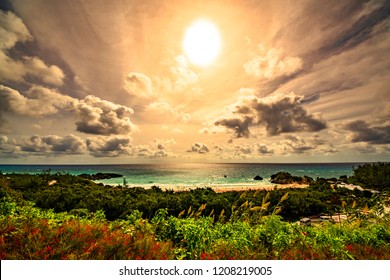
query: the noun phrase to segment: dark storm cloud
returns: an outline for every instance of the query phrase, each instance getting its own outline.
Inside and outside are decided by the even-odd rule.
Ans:
[[[264,98],[258,98],[254,96],[247,96],[239,100],[239,102],[230,107],[231,112],[230,116],[221,118],[215,121],[214,125],[219,126],[223,126],[233,131],[236,138],[246,137],[250,137],[250,127],[260,127],[264,126],[269,136],[278,135],[284,133],[307,131],[319,131],[327,127],[326,122],[317,116],[309,113],[302,107],[301,102],[302,98],[293,94],[283,95],[282,94],[271,96]]]
[[[346,125],[344,128],[352,132],[352,142],[366,142],[372,144],[390,144],[390,125],[380,126],[369,126],[365,121],[361,120],[357,120]]]

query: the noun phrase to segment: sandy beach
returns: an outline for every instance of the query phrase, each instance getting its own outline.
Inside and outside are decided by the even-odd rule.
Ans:
[[[228,188],[224,187],[216,186],[218,187],[210,187],[216,192],[239,191],[258,190],[265,190],[269,191],[277,189],[294,188],[305,188],[309,186],[310,185],[304,184],[280,184],[276,185],[264,185],[244,186],[233,186]]]
[[[193,189],[202,188],[210,188],[216,192],[219,193],[231,191],[236,191],[265,190],[269,191],[277,189],[296,188],[305,188],[310,185],[304,184],[271,184],[267,185],[261,184],[257,185],[247,184],[236,184],[228,185],[223,185],[217,185],[199,186],[177,185],[163,185],[158,187],[163,190],[171,190],[180,192],[181,191],[189,191]],[[147,186],[149,187],[144,188],[151,188],[151,186]]]

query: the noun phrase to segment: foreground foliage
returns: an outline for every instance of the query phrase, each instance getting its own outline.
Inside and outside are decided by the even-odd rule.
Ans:
[[[65,213],[55,213],[51,211],[43,211],[30,205],[20,207],[15,204],[4,199],[1,203],[0,230],[0,259],[81,259],[165,259],[173,257],[171,244],[167,242],[160,242],[148,231],[143,230],[143,227],[147,228],[150,224],[137,219],[137,226],[125,221],[107,222],[103,212],[99,211],[87,220]]]
[[[217,221],[211,217],[197,215],[202,209],[190,213],[185,217],[168,216],[167,209],[161,209],[151,221],[143,219],[140,212],[135,211],[122,220],[107,221],[103,212],[99,211],[87,217],[81,217],[67,213],[55,213],[49,210],[41,210],[28,203],[21,207],[5,196],[0,203],[0,259],[390,259],[390,230],[388,216],[374,218],[368,213],[366,217],[355,217],[341,224],[334,224],[327,222],[313,226],[302,226],[297,223],[284,222],[279,215],[262,216],[255,213],[246,206],[240,206],[236,211],[242,213],[227,223],[221,214]],[[256,217],[256,223],[252,222]]]
[[[286,221],[296,221],[303,217],[326,214],[330,215],[341,212],[345,208],[344,204],[349,205],[356,203],[358,207],[362,208],[366,205],[371,208],[378,207],[378,195],[368,191],[351,190],[335,187],[328,179],[318,179],[312,182],[308,188],[302,189],[278,189],[277,187],[271,192],[265,191],[248,191],[244,197],[241,192],[233,191],[222,193],[216,193],[210,188],[201,188],[184,192],[164,191],[157,187],[149,189],[139,188],[129,188],[122,186],[105,186],[83,178],[66,174],[56,174],[45,173],[41,174],[14,174],[0,175],[0,198],[7,194],[19,201],[31,201],[38,207],[42,209],[51,209],[55,212],[68,212],[80,215],[87,215],[102,209],[108,220],[124,219],[135,210],[141,212],[144,219],[152,219],[160,209],[167,209],[169,215],[178,216],[184,209],[197,208],[207,203],[207,208],[202,212],[202,216],[209,216],[211,212],[218,213],[224,212],[227,218],[231,217],[233,208],[247,201],[255,206],[260,205],[269,192],[270,203],[264,214],[271,214],[280,200],[285,194],[289,192],[289,199],[283,202],[283,206],[278,210],[278,214]],[[358,180],[354,177],[348,180]]]
[[[390,190],[390,164],[383,162],[379,162],[377,163],[367,163],[353,168],[354,174],[350,179],[351,182],[356,183],[364,187],[365,187],[381,191]]]
[[[390,226],[388,209],[389,199],[385,187],[381,193],[340,188],[325,179],[318,179],[305,189],[288,189],[268,191],[255,191],[216,193],[210,189],[200,189],[184,192],[163,191],[156,187],[151,189],[112,187],[96,184],[89,180],[66,174],[53,174],[45,173],[36,175],[16,174],[0,175],[0,259],[390,259]],[[341,223],[323,221],[310,226],[301,225],[295,221],[305,215],[335,214],[347,216],[347,220]],[[349,180],[358,180],[356,176],[364,171],[364,167]]]

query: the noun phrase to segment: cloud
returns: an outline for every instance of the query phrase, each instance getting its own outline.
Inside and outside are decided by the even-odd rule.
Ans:
[[[76,107],[77,112],[79,119],[76,123],[77,131],[90,134],[102,135],[123,134],[128,134],[138,128],[133,124],[128,116],[134,112],[131,108],[113,103],[109,101],[103,100],[95,96],[90,95],[81,100],[80,102]]]
[[[85,152],[86,148],[86,146],[83,140],[79,137],[72,135],[68,135],[63,137],[54,135],[50,135],[52,136],[47,136],[42,138],[45,143],[51,147],[51,151],[57,153],[65,153],[80,154]]]
[[[186,106],[186,99],[192,95],[191,85],[197,82],[197,75],[190,70],[188,63],[183,55],[175,58],[175,65],[170,68],[170,75],[164,76],[154,76],[151,78],[143,73],[133,72],[129,73],[125,79],[124,88],[129,94],[129,99],[128,103],[137,110],[137,116],[147,122],[154,122],[165,123],[178,122],[188,123],[191,118],[190,114],[182,111],[182,108]]]
[[[152,158],[163,158],[168,156],[168,154],[165,150],[161,149],[157,150],[159,151],[155,151],[151,157]]]
[[[171,106],[171,104],[167,102],[163,101],[155,101],[147,106],[145,110],[147,116],[145,117],[150,118],[151,118],[156,122],[162,122],[166,123],[169,122],[173,122],[177,123],[178,121],[182,123],[188,123],[191,119],[191,118],[190,114],[183,112],[179,109],[176,107]]]
[[[131,144],[132,140],[131,138],[122,136],[112,136],[108,137],[100,137],[90,138],[86,140],[88,150],[92,156],[97,157],[116,157],[123,156],[149,158],[163,158],[169,156],[165,146],[172,144],[172,140],[162,140],[156,139],[153,144],[154,147],[147,145],[140,145],[136,146]]]
[[[347,17],[347,20],[353,19],[348,25],[339,32],[335,33],[335,35],[318,50],[322,53],[335,52],[339,52],[354,48],[355,47],[368,39],[373,35],[375,28],[388,18],[390,10],[390,4],[386,1],[370,1],[361,8],[358,13],[353,16]]]
[[[252,56],[251,60],[244,64],[244,68],[247,74],[259,78],[270,80],[280,77],[285,76],[289,76],[297,72],[302,69],[303,62],[301,58],[297,57],[287,56],[282,56],[281,51],[274,48],[267,50],[261,43],[255,53]]]
[[[353,150],[364,154],[377,153],[377,149],[373,146],[369,144],[365,143],[359,143],[356,147],[356,145],[352,148]]]
[[[217,119],[213,124],[217,126],[222,126],[233,131],[236,138],[247,137],[251,136],[250,127],[257,127],[264,126],[268,135],[272,136],[286,133],[308,131],[318,131],[326,128],[327,126],[325,121],[321,119],[318,115],[309,113],[302,107],[301,103],[302,97],[291,93],[286,95],[278,94],[263,98],[259,98],[255,96],[247,96],[241,97],[237,103],[227,108],[230,112],[228,116]]]
[[[380,126],[369,126],[364,120],[358,120],[345,125],[345,129],[346,129],[352,132],[351,142],[366,142],[372,144],[390,144],[390,125]]]
[[[389,83],[384,77],[389,75],[388,60],[385,59],[390,50],[390,36],[383,31],[374,37],[354,48],[344,52],[325,58],[316,64],[307,72],[279,88],[282,91],[295,91],[306,96],[302,102],[313,108],[321,111],[328,121],[360,117],[371,118],[377,117],[378,113],[385,112],[383,107],[390,102],[388,93]],[[386,27],[381,28],[387,31],[390,26],[390,20]]]
[[[209,148],[204,144],[196,142],[196,143],[193,144],[189,150],[186,151],[189,152],[193,152],[201,154],[205,154],[210,152]]]
[[[153,141],[153,145],[157,147],[158,150],[163,150],[172,145],[176,144],[175,140],[171,138],[172,139],[156,139]]]
[[[275,147],[274,143],[270,144],[266,144],[257,142],[255,143],[243,143],[239,145],[231,145],[232,143],[226,145],[220,146],[215,146],[214,149],[216,151],[216,155],[221,158],[236,159],[254,159],[259,157],[259,155],[263,157],[265,156],[269,156],[274,154],[274,150],[269,147]]]
[[[214,125],[219,126],[223,126],[229,129],[233,130],[235,138],[239,138],[243,137],[248,138],[250,135],[249,126],[253,124],[253,118],[251,117],[246,116],[244,117],[233,117],[220,119],[216,121],[215,121]]]
[[[139,97],[153,98],[156,96],[155,95],[152,88],[152,82],[150,78],[146,75],[142,73],[132,72],[130,72],[126,77],[124,83],[124,89],[131,95],[133,95]]]
[[[22,42],[29,40],[32,40],[32,37],[26,26],[24,24],[22,20],[13,13],[9,11],[7,12],[0,10],[0,49],[3,50],[11,48],[19,41]]]
[[[42,79],[43,83],[59,86],[63,85],[63,80],[65,76],[64,72],[56,65],[47,66],[42,60],[36,57],[24,57],[23,63],[25,67],[26,74]]]
[[[71,134],[66,136],[50,135],[45,136],[33,135],[32,137],[9,140],[7,136],[0,136],[0,153],[9,157],[36,156],[47,156],[84,155],[90,154],[93,157],[101,158],[104,157],[108,158],[121,157],[158,158],[164,158],[172,155],[167,151],[167,147],[175,143],[173,139],[165,140],[157,139],[150,145],[132,145],[132,138],[125,136],[104,136],[92,137],[85,139]]]
[[[22,139],[17,141],[16,145],[19,146],[21,151],[25,152],[41,154],[83,154],[86,150],[86,146],[84,142],[81,138],[74,135],[69,135],[61,137],[56,135],[42,136],[35,135],[27,139]]]
[[[16,81],[20,82],[26,80],[30,77],[38,78],[47,84],[59,86],[63,85],[63,80],[65,76],[64,72],[59,67],[54,65],[48,66],[39,58],[35,57],[24,56],[19,59],[13,58],[8,55],[8,50],[12,49],[18,42],[23,42],[32,40],[33,38],[21,19],[11,12],[6,12],[0,11],[0,81]]]
[[[20,92],[6,86],[0,85],[0,112],[11,112],[16,114],[34,117],[48,116],[67,111],[75,113],[78,117],[76,124],[77,131],[85,133],[101,135],[123,134],[127,134],[137,129],[137,126],[132,123],[129,117],[134,112],[131,108],[104,100],[92,95],[86,96],[84,99],[80,100],[64,95],[51,89],[39,86],[33,86],[26,92],[26,96],[22,95]]]
[[[169,153],[162,146],[158,146],[157,149],[155,147],[147,145],[141,145],[137,146],[133,146],[130,154],[132,157],[147,158],[164,158],[169,156]]]
[[[20,148],[13,143],[7,136],[3,135],[1,135],[0,138],[0,155],[1,155],[9,157],[17,157],[20,150]]]
[[[112,137],[100,137],[90,138],[86,140],[87,147],[92,156],[97,157],[115,157],[127,155],[131,152],[131,138],[127,137],[119,136],[114,136]]]
[[[262,155],[271,154],[275,153],[274,152],[273,150],[270,150],[268,146],[264,144],[258,143],[256,144],[257,148],[257,152]]]
[[[242,145],[238,145],[234,146],[233,151],[231,152],[234,157],[241,158],[247,158],[252,156],[253,154],[253,149],[252,145],[244,144]]]
[[[332,145],[330,145],[321,149],[321,152],[325,154],[335,154],[340,152],[340,150]]]
[[[0,144],[6,144],[8,141],[8,137],[4,135],[3,135],[1,136],[0,137]]]
[[[195,85],[199,82],[199,77],[195,72],[191,70],[189,63],[187,59],[184,55],[180,55],[175,58],[175,65],[170,68],[173,75],[174,75],[175,79],[175,80],[172,85],[172,91],[175,92],[182,92],[186,90],[190,90],[192,89],[188,87],[191,87]]]
[[[388,79],[384,78],[389,76],[389,65],[387,57],[390,50],[390,38],[389,34],[390,22],[389,17],[390,1],[345,1],[336,5],[329,0],[326,4],[322,5],[323,9],[318,9],[318,5],[306,5],[304,12],[313,16],[309,19],[303,16],[289,26],[290,31],[281,31],[283,41],[287,38],[291,45],[288,49],[294,49],[301,48],[300,54],[305,61],[304,70],[297,76],[283,84],[278,84],[278,91],[287,92],[293,91],[305,96],[304,102],[311,108],[321,112],[328,122],[355,119],[372,119],[377,117],[377,112],[384,112],[383,104],[389,103],[388,89],[389,85]],[[303,36],[301,34],[311,34]]]
[[[282,143],[283,150],[288,153],[301,154],[314,149],[316,148],[316,145],[311,145],[306,142],[302,137],[296,136],[288,135],[284,141]]]
[[[39,86],[33,86],[26,93],[27,97],[23,95],[18,91],[4,85],[0,85],[0,112],[11,112],[22,115],[34,117],[38,117],[55,114],[61,110],[68,110],[72,108],[77,100],[68,96],[59,93],[53,90]]]
[[[2,112],[0,109],[0,133],[7,133],[9,131],[9,127],[8,122],[7,120],[3,118]]]

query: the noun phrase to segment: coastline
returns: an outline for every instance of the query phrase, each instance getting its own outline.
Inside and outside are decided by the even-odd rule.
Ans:
[[[149,189],[155,186],[159,188],[164,191],[173,191],[175,192],[188,191],[196,189],[202,189],[211,188],[214,192],[219,193],[234,191],[251,191],[262,190],[271,191],[276,189],[297,188],[306,188],[310,185],[306,184],[300,184],[294,183],[292,184],[224,184],[202,185],[197,186],[195,185],[146,185],[148,186],[142,185],[127,185],[128,188],[139,187]]]
[[[250,191],[254,190],[254,191],[258,190],[262,190],[271,191],[276,189],[297,188],[306,188],[310,185],[306,184],[299,184],[293,183],[295,184],[283,184],[265,185],[261,185],[241,186],[234,186],[230,188],[216,187],[211,188],[216,192],[219,193],[230,191]]]

